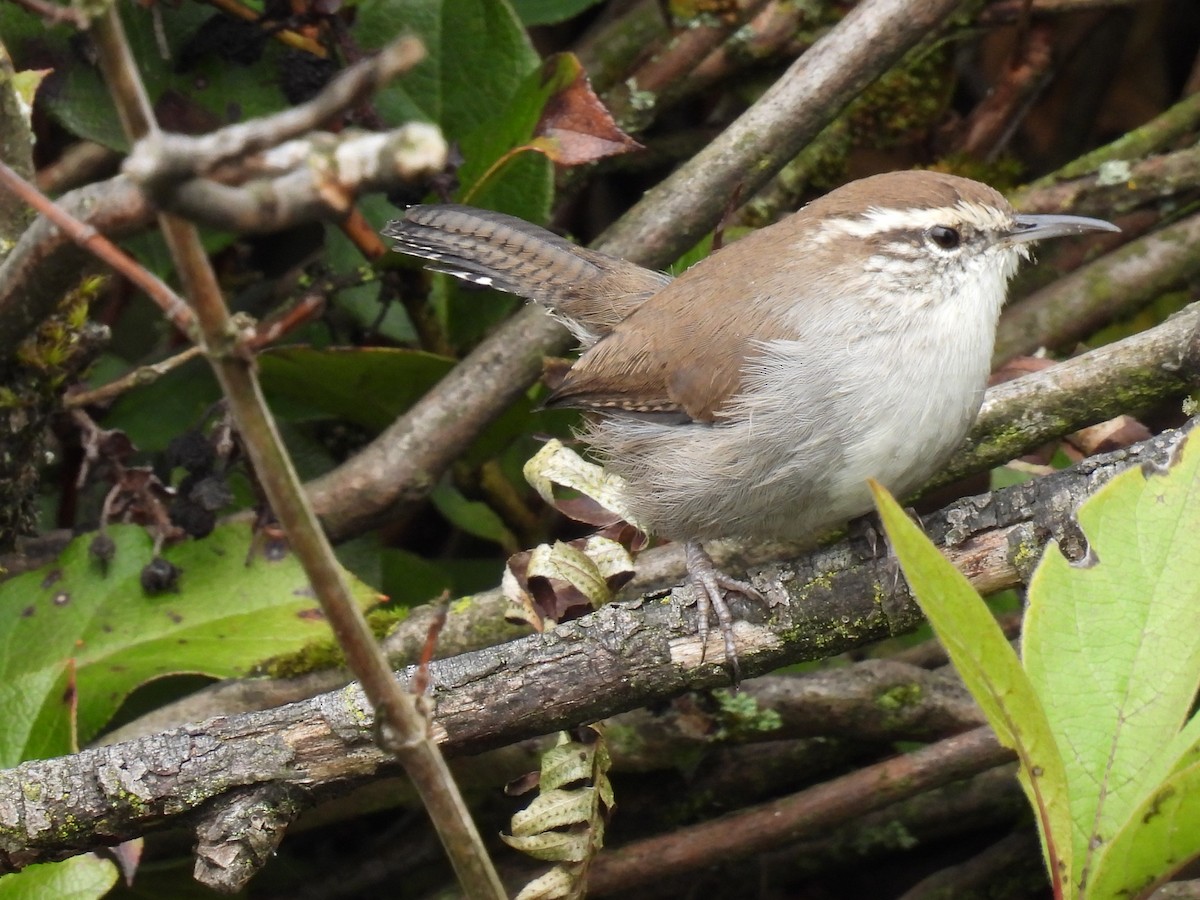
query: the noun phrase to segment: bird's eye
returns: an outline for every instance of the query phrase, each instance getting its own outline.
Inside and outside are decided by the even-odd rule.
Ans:
[[[939,247],[945,250],[951,250],[959,246],[961,242],[961,236],[958,230],[947,226],[942,226],[938,225],[930,228],[927,233],[931,241]]]

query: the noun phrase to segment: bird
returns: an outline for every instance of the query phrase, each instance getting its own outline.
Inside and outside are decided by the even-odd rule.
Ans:
[[[803,542],[872,510],[869,478],[901,497],[915,491],[939,470],[962,442],[978,412],[990,370],[997,323],[1011,278],[1035,241],[1093,231],[1120,231],[1106,220],[1067,215],[1018,214],[1000,192],[978,181],[936,171],[913,170],[879,174],[850,182],[709,255],[676,278],[581,246],[513,216],[451,204],[417,205],[382,230],[399,252],[424,259],[428,268],[535,301],[570,328],[583,350],[544,405],[577,408],[590,413],[580,435],[607,470],[621,477],[632,518],[654,535],[682,543],[703,647],[715,616],[736,681],[739,663],[726,592],[762,599],[754,585],[718,570],[704,545],[716,539]]]

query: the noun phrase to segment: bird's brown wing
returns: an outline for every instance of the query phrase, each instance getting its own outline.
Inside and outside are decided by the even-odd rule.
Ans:
[[[796,336],[788,323],[795,318],[779,316],[780,304],[790,302],[773,294],[776,284],[786,283],[788,262],[779,263],[772,243],[784,237],[769,227],[744,238],[737,250],[720,252],[697,264],[640,306],[576,362],[546,404],[605,411],[638,413],[669,421],[714,422],[742,388],[746,361],[758,355],[762,341]],[[770,270],[753,262],[764,253],[776,263]]]

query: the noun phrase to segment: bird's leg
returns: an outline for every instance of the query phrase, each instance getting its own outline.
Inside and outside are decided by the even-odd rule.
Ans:
[[[893,592],[899,588],[903,575],[899,559],[891,542],[888,538],[878,513],[869,513],[849,522],[847,530],[850,539],[864,538],[868,546],[868,560],[881,561],[887,573],[891,575]],[[905,507],[905,514],[926,534],[926,529],[921,517],[913,507]]]
[[[736,592],[756,601],[765,602],[763,596],[748,582],[732,578],[719,570],[699,542],[687,542],[684,547],[689,584],[697,600],[698,634],[701,644],[703,660],[707,645],[710,612],[716,619],[723,638],[726,660],[730,667],[734,684],[740,681],[740,670],[733,633],[733,617],[725,599],[725,592]]]
[[[870,559],[878,559],[882,557],[894,558],[895,554],[886,536],[882,521],[877,512],[870,512],[850,521],[847,526],[847,536],[851,541],[862,540],[866,542]],[[914,507],[908,506],[903,509],[910,519],[924,533],[928,533],[922,519]]]
[[[870,512],[849,521],[846,528],[846,536],[851,543],[862,541],[866,543],[868,558],[874,560],[880,557],[880,546],[882,542],[886,553],[886,539],[883,539],[883,525],[876,512]]]

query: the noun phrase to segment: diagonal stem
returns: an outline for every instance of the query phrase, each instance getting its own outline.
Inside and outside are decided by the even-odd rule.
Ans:
[[[159,214],[159,222],[197,321],[200,339],[224,393],[248,455],[266,495],[308,577],[351,668],[375,710],[382,745],[397,756],[424,801],[467,895],[504,898],[505,893],[467,808],[429,732],[429,720],[421,700],[400,686],[352,598],[333,551],[313,512],[263,398],[251,355],[228,311],[194,225],[172,215]],[[103,73],[114,97],[125,132],[132,142],[159,131],[115,5],[111,5],[93,26]]]

